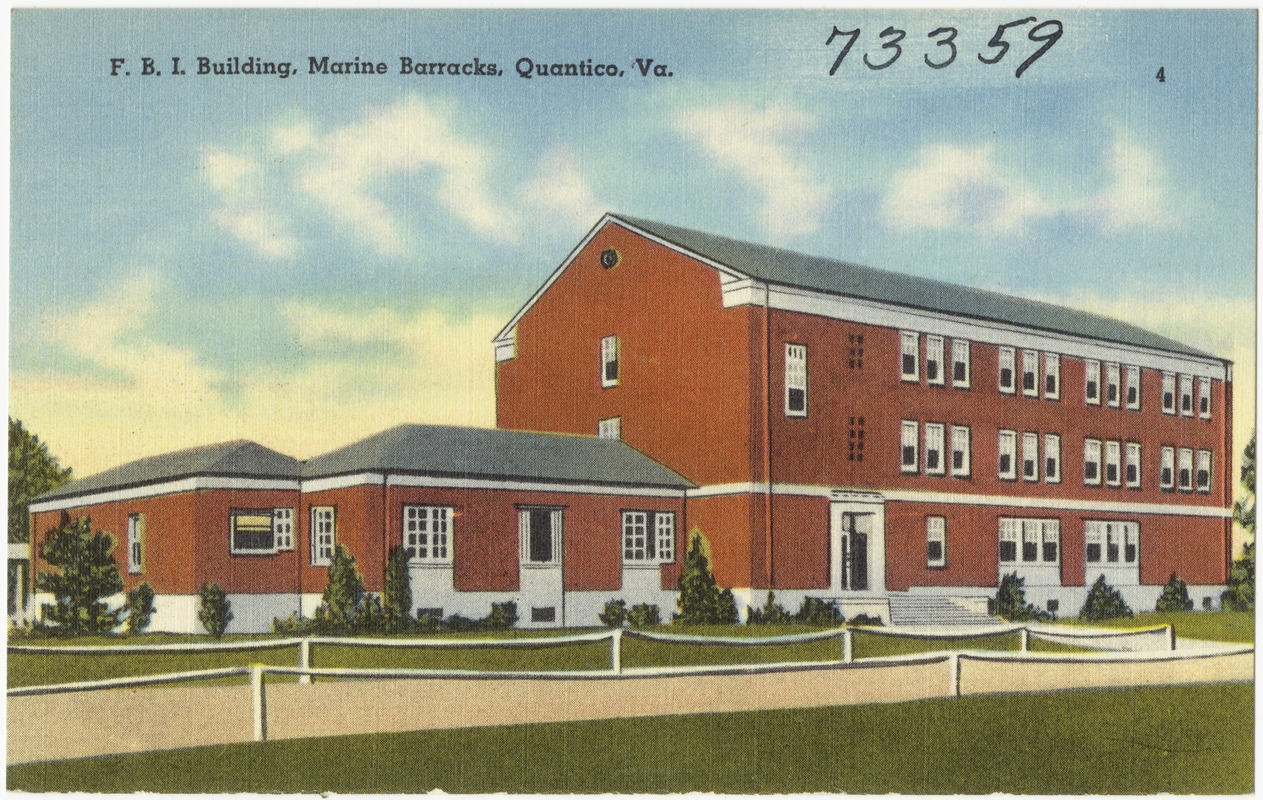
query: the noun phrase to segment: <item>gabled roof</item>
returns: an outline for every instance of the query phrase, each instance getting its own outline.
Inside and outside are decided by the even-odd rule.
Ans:
[[[514,479],[549,482],[685,488],[694,486],[686,479],[623,442],[576,435],[428,425],[400,425],[316,458],[303,465],[303,478],[312,478],[369,472],[426,474],[467,478]]]
[[[37,498],[36,502],[192,477],[215,476],[297,480],[299,473],[298,460],[248,440],[234,441],[196,447],[140,459],[66,484]]]
[[[1223,361],[1217,357],[1174,340],[1118,320],[1057,305],[893,271],[877,269],[835,259],[809,255],[612,212],[604,217],[584,242],[611,221],[629,229],[663,241],[677,249],[731,273],[769,284],[932,311],[957,316],[1006,323],[1038,330],[1063,333],[1086,338]],[[496,338],[502,338],[574,258],[577,248]]]

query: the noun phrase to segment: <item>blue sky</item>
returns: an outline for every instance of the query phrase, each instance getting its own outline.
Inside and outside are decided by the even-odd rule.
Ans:
[[[1026,15],[1011,11],[320,11],[18,10],[12,28],[10,407],[81,475],[166,449],[246,436],[303,458],[402,421],[494,425],[492,335],[607,209],[743,238],[1130,317],[1145,326],[1237,361],[1237,441],[1252,429],[1256,202],[1256,21],[1254,11],[1045,11],[1006,34],[1013,48],[994,66],[978,61],[997,25]],[[194,76],[197,56],[295,62],[294,76]],[[399,55],[421,60],[494,62],[505,72],[496,78],[398,75]],[[622,78],[517,77],[512,67],[523,56],[539,62],[615,63]],[[388,62],[386,75],[306,75],[311,55]],[[140,57],[181,57],[187,76],[109,77],[111,56],[139,72]],[[1055,17],[1065,34],[1018,79],[1013,71],[1036,47],[1026,32]],[[921,61],[946,57],[925,35],[948,24],[959,29],[957,60],[936,71]],[[889,25],[907,30],[900,59],[880,72],[862,65],[887,59],[879,33]],[[839,47],[824,44],[833,26],[862,33],[834,78],[827,74]],[[635,58],[668,64],[672,78],[639,77]]]

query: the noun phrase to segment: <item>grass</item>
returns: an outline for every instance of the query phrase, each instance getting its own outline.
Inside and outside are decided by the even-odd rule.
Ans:
[[[1076,619],[1058,620],[1058,624],[1115,628],[1141,628],[1162,625],[1173,624],[1178,638],[1252,644],[1254,640],[1255,616],[1254,612],[1237,612],[1225,611],[1193,612],[1151,612],[1137,614],[1133,617],[1095,622],[1086,622]]]
[[[985,794],[995,792],[1054,794],[1250,793],[1253,788],[1253,685],[1238,684],[964,698],[908,703],[561,723],[307,739],[9,766],[7,788],[26,791],[155,792],[414,793],[439,789],[451,793],[654,793],[698,791],[728,793],[846,792],[853,793]]]

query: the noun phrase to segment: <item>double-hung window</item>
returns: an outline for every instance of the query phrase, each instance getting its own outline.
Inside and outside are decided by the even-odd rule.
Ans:
[[[1175,414],[1176,404],[1175,400],[1176,380],[1176,376],[1172,373],[1163,373],[1162,380],[1162,413],[1171,415]]]
[[[254,509],[232,508],[229,517],[230,551],[236,555],[264,555],[294,549],[294,512],[292,508],[274,508]]]
[[[1027,481],[1039,481],[1039,455],[1038,451],[1039,437],[1037,433],[1025,432],[1022,439],[1022,469],[1023,479]]]
[[[970,367],[970,341],[961,339],[952,339],[952,385],[957,388],[969,388],[971,384]]]
[[[1000,347],[998,361],[999,365],[998,376],[998,388],[1001,393],[1010,394],[1015,394],[1015,350],[1011,347]]]
[[[786,392],[785,401],[785,412],[788,417],[807,417],[808,368],[807,361],[807,346],[799,344],[786,344],[785,381]]]
[[[1042,561],[1046,563],[1059,563],[1060,537],[1060,522],[1056,520],[1045,520],[1041,522],[1042,534]]]
[[[1091,405],[1100,405],[1100,361],[1089,359],[1085,361],[1085,403]]]
[[[1175,451],[1173,447],[1167,446],[1161,448],[1160,455],[1160,489],[1167,490],[1173,489],[1174,483]]]
[[[1180,375],[1179,380],[1179,386],[1180,390],[1179,401],[1180,414],[1183,416],[1193,416],[1194,411],[1193,406],[1193,377],[1189,375]]]
[[[944,425],[940,423],[925,423],[925,470],[928,475],[941,475],[945,473],[944,450]]]
[[[998,478],[1013,481],[1016,477],[1016,432],[1007,430],[1000,430],[998,438],[998,448],[999,452],[998,467]]]
[[[620,382],[620,351],[619,338],[615,336],[606,336],[601,341],[600,353],[601,359],[601,384],[603,388],[616,387]]]
[[[675,516],[672,512],[628,510],[622,512],[623,550],[624,563],[639,564],[660,564],[674,561],[675,549]]]
[[[918,469],[918,448],[919,426],[917,421],[903,420],[901,431],[901,472],[906,473],[915,473]]]
[[[1203,419],[1209,419],[1211,416],[1211,388],[1212,386],[1210,378],[1203,377],[1198,379],[1198,398],[1199,416]]]
[[[1178,486],[1181,491],[1191,491],[1193,488],[1193,453],[1191,448],[1180,448],[1178,451]]]
[[[311,511],[311,562],[313,566],[329,566],[332,561],[336,538],[336,517],[335,508],[330,506],[312,506]]]
[[[901,334],[901,379],[907,381],[919,381],[919,333],[904,330]]]
[[[951,431],[951,474],[955,477],[970,477],[971,464],[970,428],[966,426],[953,425]]]
[[[1207,493],[1211,491],[1211,480],[1212,456],[1210,450],[1200,450],[1197,452],[1196,485],[1197,491]]]
[[[1119,486],[1121,477],[1121,444],[1117,441],[1107,441],[1105,444],[1105,483],[1109,486]]]
[[[598,438],[602,439],[617,440],[621,439],[621,417],[604,418],[598,421]]]
[[[1038,395],[1039,352],[1034,350],[1024,350],[1022,356],[1022,389],[1024,395],[1034,397]]]
[[[1126,446],[1126,485],[1130,488],[1140,488],[1142,480],[1141,471],[1141,447],[1140,443],[1134,442],[1128,442]]]
[[[1139,534],[1139,524],[1134,522],[1088,521],[1085,524],[1085,561],[1089,564],[1109,564],[1134,566],[1138,564]]]
[[[128,574],[140,574],[144,572],[144,539],[145,519],[144,515],[136,513],[128,516],[127,540],[128,544]]]
[[[1141,369],[1137,366],[1126,366],[1126,408],[1133,410],[1140,410],[1141,406]]]
[[[404,506],[402,541],[409,560],[414,563],[445,565],[452,563],[453,540],[453,511],[452,507],[436,506]]]
[[[1021,523],[1018,519],[1001,518],[1000,524],[999,559],[1000,563],[1015,563],[1018,559],[1018,544],[1021,534]]]
[[[1060,394],[1060,382],[1059,355],[1055,353],[1044,353],[1044,399],[1059,400]]]
[[[1101,484],[1101,441],[1093,439],[1085,439],[1084,448],[1084,484],[1095,486]]]
[[[553,566],[561,563],[563,509],[552,507],[521,507],[519,511],[519,534],[521,557],[521,564],[528,566]]]
[[[1106,370],[1106,402],[1109,407],[1119,407],[1121,398],[1121,393],[1120,386],[1121,380],[1119,363],[1107,362],[1105,366]]]
[[[1045,434],[1044,441],[1045,473],[1045,481],[1049,483],[1059,483],[1061,478],[1061,443],[1059,434]]]
[[[1039,520],[1026,519],[1022,521],[1022,562],[1038,562],[1040,557],[1041,525]]]
[[[927,568],[944,568],[946,564],[946,521],[944,517],[938,516],[931,516],[926,519],[927,558]]]
[[[926,335],[926,358],[925,371],[927,384],[936,385],[943,385],[945,380],[943,367],[944,355],[944,341],[941,336],[933,335]]]

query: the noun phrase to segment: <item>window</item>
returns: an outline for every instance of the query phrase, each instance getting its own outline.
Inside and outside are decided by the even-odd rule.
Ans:
[[[944,381],[943,367],[944,349],[944,342],[942,336],[928,335],[926,339],[926,363],[925,368],[927,384],[943,385]]]
[[[1139,528],[1138,523],[1131,522],[1120,524],[1122,536],[1124,542],[1123,559],[1126,564],[1134,564],[1138,563]]]
[[[1192,481],[1193,454],[1191,448],[1180,448],[1178,451],[1178,486],[1181,491],[1192,491]]]
[[[927,474],[934,475],[944,475],[945,467],[943,455],[944,449],[944,425],[937,423],[926,423],[925,428],[925,469]]]
[[[604,439],[621,440],[621,417],[610,418],[599,420],[598,425],[598,438]]]
[[[658,564],[674,561],[675,545],[675,515],[671,512],[637,511],[624,511],[622,515],[623,543],[623,559],[628,563]]]
[[[403,546],[410,562],[444,565],[452,564],[452,531],[453,509],[449,507],[429,506],[403,506]]]
[[[808,386],[807,363],[807,349],[806,345],[786,344],[785,383],[786,387],[785,412],[787,416],[802,417],[807,416],[807,390]]]
[[[1010,347],[1000,347],[999,352],[999,391],[1008,394],[1013,394],[1015,390],[1015,350]]]
[[[1017,561],[1017,549],[1021,526],[1019,520],[1001,518],[1000,523],[1000,536],[999,557],[1000,563],[1013,563]]]
[[[1022,387],[1024,395],[1033,397],[1038,395],[1039,352],[1032,350],[1024,350],[1022,356]]]
[[[938,516],[927,517],[926,524],[927,550],[927,568],[944,568],[946,564],[946,522],[944,517]]]
[[[951,433],[952,457],[951,472],[954,477],[970,477],[971,464],[970,429],[964,426],[953,426]]]
[[[1016,478],[1016,435],[1014,431],[1000,430],[999,435],[999,453],[998,478],[1012,480]]]
[[[292,549],[292,536],[293,526],[292,509],[250,509],[232,508],[230,512],[230,545],[232,554],[272,554],[282,549]]]
[[[1000,518],[1000,538],[999,559],[1002,564],[1015,564],[1019,562],[1032,565],[1055,565],[1059,563],[1060,547],[1060,524],[1059,520]]]
[[[1061,459],[1060,436],[1056,434],[1045,434],[1044,440],[1045,458],[1045,480],[1049,483],[1059,483],[1061,476]]]
[[[918,364],[919,348],[919,335],[914,332],[903,331],[901,335],[901,376],[903,380],[915,381],[919,380],[919,368]]]
[[[609,336],[602,339],[601,344],[601,385],[606,388],[618,386],[620,381],[620,353],[619,340],[617,336]]]
[[[1211,378],[1199,378],[1198,383],[1198,400],[1199,414],[1202,419],[1209,419],[1211,415]]]
[[[1103,523],[1086,523],[1085,538],[1086,548],[1085,559],[1087,563],[1099,563],[1102,559]]]
[[[1209,492],[1211,489],[1211,479],[1212,457],[1211,452],[1207,450],[1199,450],[1197,453],[1197,462],[1196,483],[1198,492]]]
[[[313,566],[330,566],[333,556],[336,534],[335,508],[326,506],[313,506],[311,510],[311,562]]]
[[[1059,555],[1060,543],[1059,528],[1060,524],[1058,520],[1045,520],[1041,522],[1042,536],[1042,550],[1041,554],[1043,562],[1055,564],[1059,562]]]
[[[519,509],[519,531],[522,563],[530,565],[555,565],[560,563],[562,526],[562,508],[532,507]]]
[[[1174,447],[1161,447],[1160,484],[1160,488],[1166,490],[1171,490],[1174,486],[1174,466],[1175,458]]]
[[[1022,520],[1022,562],[1038,562],[1040,553],[1041,527],[1039,520]]]
[[[1115,522],[1089,521],[1085,523],[1086,562],[1090,564],[1115,564],[1138,565],[1139,531],[1139,524],[1134,522]]]
[[[970,342],[962,339],[952,339],[952,385],[957,388],[969,388],[971,379],[970,374]]]
[[[1100,485],[1101,479],[1100,471],[1101,453],[1101,444],[1099,440],[1087,439],[1084,445],[1084,485]]]
[[[1037,433],[1029,432],[1023,434],[1022,445],[1022,473],[1025,481],[1039,481],[1039,461],[1038,446],[1039,438]]]
[[[1162,411],[1166,414],[1175,414],[1175,375],[1171,373],[1163,373],[1162,384]]]
[[[1060,395],[1060,384],[1059,355],[1054,353],[1044,353],[1044,399],[1058,400]]]
[[[918,468],[917,450],[919,433],[917,422],[904,420],[902,424],[901,441],[901,470],[905,473],[915,473]]]
[[[1121,446],[1119,441],[1107,441],[1105,444],[1105,483],[1110,486],[1119,486],[1121,477]]]
[[[1139,367],[1135,366],[1126,366],[1126,407],[1131,410],[1140,410],[1141,406],[1141,372]]]
[[[145,519],[143,514],[131,514],[128,518],[127,538],[128,544],[128,574],[141,574],[144,570],[144,539]]]
[[[1126,446],[1126,485],[1130,488],[1140,488],[1141,484],[1141,444],[1134,442],[1128,442]]]
[[[1179,398],[1180,412],[1182,416],[1193,416],[1193,380],[1192,376],[1186,375],[1181,375],[1179,379],[1180,394]]]
[[[1119,407],[1121,398],[1120,385],[1120,368],[1118,363],[1107,362],[1105,366],[1106,370],[1106,402],[1109,407]]]
[[[1096,360],[1085,360],[1085,403],[1092,405],[1100,405],[1100,362]]]

